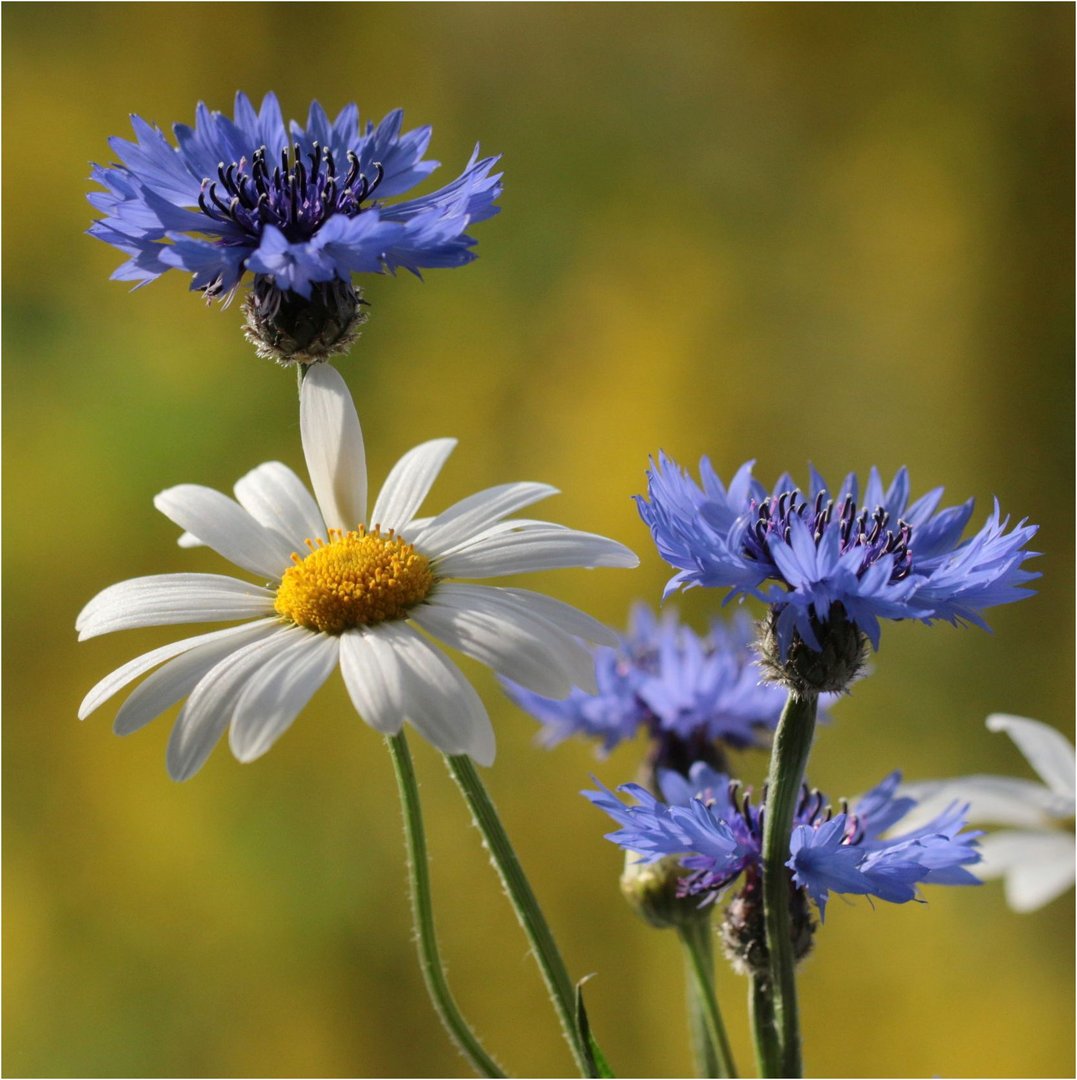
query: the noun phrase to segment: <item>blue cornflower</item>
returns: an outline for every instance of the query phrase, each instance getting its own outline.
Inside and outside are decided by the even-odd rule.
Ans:
[[[439,166],[423,158],[432,135],[429,126],[402,133],[402,110],[393,110],[379,124],[360,127],[357,107],[350,103],[332,122],[317,101],[311,104],[305,126],[285,123],[275,94],[267,94],[257,112],[244,93],[237,93],[233,120],[199,103],[194,127],[174,124],[175,147],[158,128],[132,115],[136,142],[113,137],[109,144],[124,164],[93,167],[92,177],[105,189],[88,197],[104,216],[88,230],[130,256],[112,277],[144,284],[174,267],[192,274],[192,287],[210,297],[230,297],[248,269],[256,276],[248,318],[261,320],[260,341],[287,356],[316,360],[341,345],[323,338],[353,333],[359,302],[351,285],[351,274],[459,266],[475,258],[467,227],[496,213],[501,174],[492,172],[497,158],[479,158],[477,147],[461,175],[438,191],[404,201],[384,202],[413,188]],[[287,334],[288,340],[266,341],[274,335]]]
[[[670,742],[700,748],[706,743],[720,742],[735,748],[765,745],[782,711],[786,695],[777,687],[761,684],[756,658],[749,646],[755,636],[751,619],[742,611],[731,621],[712,620],[708,635],[701,636],[679,621],[676,611],[668,610],[660,619],[644,603],[636,603],[631,610],[629,629],[617,646],[593,648],[597,692],[592,694],[575,687],[563,701],[547,698],[505,680],[502,685],[514,700],[543,724],[543,741],[551,746],[576,733],[597,739],[605,752],[644,729],[668,751]],[[659,759],[667,761],[680,755],[660,752]]]
[[[915,799],[895,795],[902,775],[895,771],[859,800],[851,811],[845,803],[836,815],[819,792],[805,789],[795,815],[788,866],[793,884],[811,897],[823,918],[829,893],[874,896],[897,904],[916,899],[920,884],[977,884],[979,880],[964,868],[981,860],[974,846],[978,832],[963,832],[967,807],[955,802],[927,822],[906,833],[884,838],[916,805]],[[582,793],[622,827],[606,837],[648,863],[674,855],[691,874],[681,879],[679,892],[712,901],[743,874],[754,884],[760,877],[764,804],[757,808],[737,783],[703,763],[694,764],[687,777],[677,772],[661,771],[658,778],[665,802],[635,783],[618,788],[636,799],[636,805],[625,805],[607,788]]]
[[[986,628],[981,612],[988,607],[1023,599],[1031,593],[1021,586],[1040,575],[1021,568],[1024,560],[1037,554],[1023,549],[1037,529],[1023,520],[1009,531],[996,503],[992,515],[978,533],[963,542],[960,538],[971,516],[974,501],[935,512],[943,492],[939,487],[910,505],[907,469],[901,468],[886,491],[874,467],[861,500],[855,474],[833,490],[813,468],[806,493],[784,474],[769,493],[752,475],[752,461],[742,466],[726,489],[706,458],[701,460],[699,484],[663,453],[648,471],[648,497],[637,496],[637,504],[663,558],[679,570],[666,586],[666,593],[697,585],[730,588],[730,596],[754,596],[770,604],[779,667],[798,641],[816,654],[825,651],[836,626],[851,625],[878,649],[881,618],[971,622]],[[842,647],[853,670],[860,665],[855,650]],[[844,689],[846,680],[822,689]]]

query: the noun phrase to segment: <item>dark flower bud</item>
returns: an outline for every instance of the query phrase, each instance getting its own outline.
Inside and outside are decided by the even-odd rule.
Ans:
[[[772,608],[759,626],[759,637],[756,646],[766,681],[780,685],[801,696],[846,692],[854,680],[862,673],[869,650],[869,639],[846,615],[842,604],[834,604],[825,623],[812,616],[811,625],[821,648],[816,650],[804,641],[798,632],[794,631],[783,658],[777,626],[780,610]]]
[[[306,298],[294,292],[279,290],[268,276],[255,276],[252,290],[242,305],[246,320],[244,335],[255,346],[258,355],[286,366],[295,362],[306,364],[318,362],[347,351],[357,338],[366,316],[361,307],[366,303],[351,283],[337,279],[311,285],[311,296]]]
[[[720,929],[720,937],[726,957],[739,974],[766,978],[769,970],[766,945],[762,882],[761,875],[753,870],[746,875],[744,886],[735,894],[725,912]],[[793,886],[791,876],[789,898],[791,922],[790,930],[796,961],[801,961],[811,950],[816,925],[811,916],[806,890]]]

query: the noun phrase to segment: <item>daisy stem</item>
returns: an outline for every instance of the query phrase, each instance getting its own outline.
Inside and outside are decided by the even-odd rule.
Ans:
[[[689,1009],[700,1076],[719,1078],[736,1078],[737,1072],[715,993],[713,968],[712,929],[708,919],[700,919],[678,926],[678,935],[685,950],[689,978],[688,987]]]
[[[464,755],[446,757],[451,773],[463,793],[520,923],[529,941],[581,1076],[595,1077],[599,1076],[576,1022],[575,990],[552,934],[492,802],[470,758]]]
[[[764,917],[769,974],[768,985],[774,1021],[756,1029],[756,1042],[766,1048],[766,1076],[800,1077],[802,1066],[795,980],[795,963],[790,914],[790,872],[786,865],[790,856],[790,841],[794,815],[800,794],[816,721],[817,695],[801,696],[790,692],[774,736],[769,768],[762,844]],[[768,1018],[757,1015],[757,1022]]]
[[[479,1075],[500,1078],[506,1075],[487,1053],[460,1013],[448,985],[438,946],[434,921],[427,849],[417,783],[410,753],[405,737],[403,732],[386,738],[392,759],[399,789],[404,817],[413,912],[421,968],[430,998],[446,1030]]]

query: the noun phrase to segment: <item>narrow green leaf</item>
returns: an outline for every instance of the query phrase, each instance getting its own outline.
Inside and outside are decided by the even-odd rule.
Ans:
[[[577,1028],[588,1057],[588,1064],[591,1068],[590,1076],[600,1078],[614,1078],[615,1074],[609,1064],[591,1030],[584,1003],[582,990],[583,986],[592,976],[588,975],[581,979],[576,985],[575,992],[576,1020]]]

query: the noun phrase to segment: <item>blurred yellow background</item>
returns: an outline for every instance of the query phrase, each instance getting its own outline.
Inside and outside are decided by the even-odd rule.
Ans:
[[[80,726],[74,714],[85,690],[122,661],[177,636],[170,629],[130,632],[76,646],[74,615],[105,584],[144,573],[228,570],[212,553],[181,550],[151,496],[186,480],[224,489],[258,462],[278,458],[302,470],[293,375],[256,358],[239,334],[240,310],[207,308],[178,272],[134,293],[107,278],[123,257],[86,235],[89,161],[112,162],[107,137],[129,134],[129,111],[163,125],[192,121],[197,100],[230,112],[235,91],[279,93],[286,116],[303,118],[313,96],[333,114],[352,99],[370,119],[403,105],[407,127],[434,125],[431,153],[455,177],[476,142],[504,157],[503,213],[476,228],[481,259],[464,270],[367,282],[372,318],[343,370],[363,419],[374,483],[408,446],[447,433],[462,440],[433,497],[438,506],[485,485],[526,477],[562,488],[540,515],[622,539],[642,555],[639,571],[558,572],[525,579],[621,627],[633,597],[657,601],[667,574],[630,502],[659,447],[691,466],[706,452],[724,477],[750,457],[768,485],[785,468],[804,481],[810,460],[828,477],[909,465],[915,495],[945,483],[948,504],[975,495],[977,527],[992,505],[1039,523],[1036,598],[988,613],[994,631],[887,624],[875,667],[818,737],[809,776],[827,792],[854,795],[899,765],[912,780],[982,771],[1030,775],[1010,742],[983,729],[986,714],[1004,709],[1070,729],[1073,714],[1072,11],[1071,5],[479,5],[15,4],[4,7],[5,830],[4,1073],[11,1076],[467,1075],[427,1003],[411,943],[400,818],[389,760],[379,737],[356,718],[336,675],[266,759],[240,767],[222,745],[194,781],[176,786],[164,771],[168,716],[126,741],[111,735],[111,705]],[[1073,1075],[1073,893],[1027,917],[1009,913],[998,887],[928,890],[926,906],[834,902],[800,978],[807,1068],[814,1075]],[[690,1073],[680,956],[673,940],[635,921],[617,894],[619,852],[601,837],[609,824],[576,794],[593,773],[611,785],[634,776],[638,744],[598,762],[587,745],[536,750],[533,725],[472,665],[499,732],[499,760],[485,776],[576,976],[588,973],[592,1021],[619,1076]],[[438,756],[413,738],[432,846],[440,931],[456,995],[492,1050],[516,1075],[561,1075],[572,1068],[524,943]],[[721,963],[717,979],[741,1067],[751,1070],[743,982]],[[696,589],[681,606],[700,627],[720,596]]]

